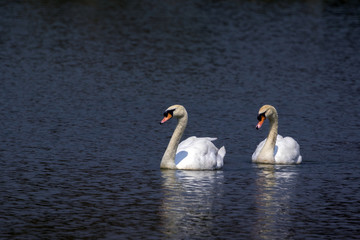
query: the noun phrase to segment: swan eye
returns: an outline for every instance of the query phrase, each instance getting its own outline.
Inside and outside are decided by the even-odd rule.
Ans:
[[[264,113],[262,113],[257,116],[257,120],[260,121],[262,120],[262,117],[266,119],[265,115],[265,111]]]

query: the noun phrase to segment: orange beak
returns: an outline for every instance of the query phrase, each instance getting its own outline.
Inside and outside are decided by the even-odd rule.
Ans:
[[[173,117],[171,113],[168,113],[167,116],[164,117],[160,123],[161,124],[165,123],[167,121]]]
[[[264,115],[261,115],[260,118],[260,120],[256,126],[257,131],[259,129],[260,129],[264,122],[266,118]]]

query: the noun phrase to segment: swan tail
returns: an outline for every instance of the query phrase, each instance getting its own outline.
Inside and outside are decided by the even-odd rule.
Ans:
[[[223,162],[224,156],[225,158],[226,150],[224,146],[223,146],[218,150],[217,163],[217,167],[218,169],[222,168],[224,163]]]

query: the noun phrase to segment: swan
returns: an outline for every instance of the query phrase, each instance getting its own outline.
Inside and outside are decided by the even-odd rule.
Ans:
[[[280,164],[300,164],[302,161],[302,157],[300,154],[300,147],[298,143],[291,137],[284,137],[284,138],[280,135],[278,135],[278,115],[276,110],[274,106],[269,105],[265,105],[260,108],[257,119],[258,118],[259,121],[255,128],[259,130],[267,117],[270,123],[270,127],[269,132],[267,138],[260,142],[252,156],[252,161],[255,163]]]
[[[223,161],[226,151],[224,146],[219,149],[211,142],[217,139],[217,138],[204,137],[200,138],[193,136],[186,139],[179,144],[181,138],[185,130],[188,119],[188,115],[184,106],[180,105],[172,105],[164,113],[164,117],[160,123],[162,124],[174,117],[179,120],[161,161],[160,168],[165,169],[201,170],[212,170],[221,169],[223,166]]]

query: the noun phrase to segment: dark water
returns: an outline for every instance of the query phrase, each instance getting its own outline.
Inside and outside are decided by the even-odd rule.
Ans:
[[[360,5],[351,1],[76,1],[55,1],[1,1],[0,6],[0,134],[0,238],[5,239],[238,239],[350,239],[360,237],[360,136],[360,96]],[[227,152],[223,171],[163,171],[159,169],[160,160],[175,126],[175,121],[159,126],[163,111],[172,104],[185,104],[190,116],[185,138],[191,135],[217,137],[216,146],[226,145]],[[279,112],[279,134],[296,138],[300,145],[304,163],[298,166],[264,166],[251,164],[251,156],[257,145],[266,135],[268,124],[260,131],[255,130],[257,110],[264,104],[273,104]]]

